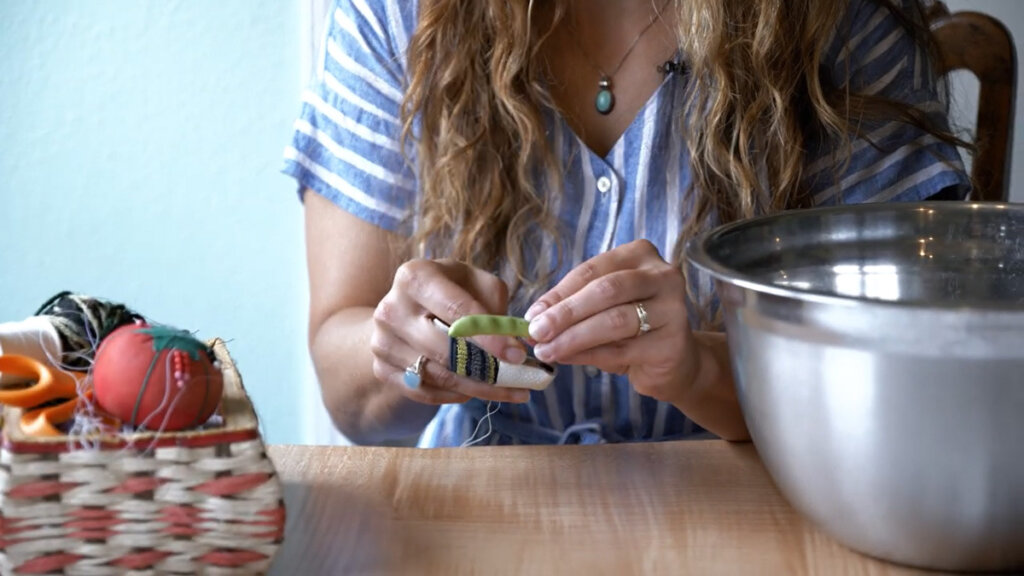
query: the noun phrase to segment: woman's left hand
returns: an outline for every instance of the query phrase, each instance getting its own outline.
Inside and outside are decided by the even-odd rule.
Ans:
[[[669,402],[677,401],[694,382],[698,372],[699,357],[696,341],[690,328],[687,311],[685,282],[681,270],[665,261],[649,241],[638,240],[594,257],[571,271],[554,287],[538,299],[525,316],[530,320],[530,335],[537,343],[533,351],[541,361],[569,364],[591,365],[608,372],[628,375],[631,384],[639,393]],[[645,314],[648,327],[641,328],[641,318]]]

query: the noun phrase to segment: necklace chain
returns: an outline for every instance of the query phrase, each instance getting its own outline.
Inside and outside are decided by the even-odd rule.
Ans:
[[[577,31],[573,18],[569,18],[569,23],[573,40],[581,54],[585,57],[588,62],[602,77],[602,82],[607,83],[615,76],[646,32],[652,27],[671,0],[666,0],[661,6],[651,17],[650,20],[638,34],[634,39],[610,74],[606,73],[603,69],[589,54],[584,48],[579,40]]]

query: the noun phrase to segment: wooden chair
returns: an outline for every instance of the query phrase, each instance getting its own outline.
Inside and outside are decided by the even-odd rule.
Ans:
[[[971,71],[978,79],[980,86],[976,124],[976,151],[971,174],[976,186],[970,200],[989,201],[1007,201],[1009,197],[1009,180],[1013,140],[1016,93],[1016,51],[1012,35],[1002,23],[991,16],[971,11],[950,13],[943,1],[935,0],[928,7],[929,25],[936,39],[942,58],[943,74],[962,69]]]

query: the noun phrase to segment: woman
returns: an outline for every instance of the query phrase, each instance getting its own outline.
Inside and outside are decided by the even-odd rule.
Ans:
[[[326,405],[338,428],[356,443],[370,443],[420,434],[422,446],[655,440],[713,435],[732,440],[748,438],[734,391],[725,338],[708,323],[710,304],[680,261],[683,244],[707,226],[783,209],[838,203],[964,197],[969,189],[932,71],[928,39],[916,0],[893,6],[884,0],[443,0],[340,0],[331,12],[321,76],[305,100],[285,169],[298,180],[305,207],[311,296],[310,346]],[[526,315],[535,357],[558,366],[557,379],[543,392],[496,387],[449,371],[449,341],[436,324],[479,313]],[[508,366],[522,362],[527,353],[521,341],[491,335],[476,342]]]

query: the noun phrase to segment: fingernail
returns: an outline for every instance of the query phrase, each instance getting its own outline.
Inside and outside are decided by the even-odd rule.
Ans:
[[[543,362],[549,362],[553,359],[550,358],[550,349],[549,345],[545,344],[539,344],[534,347],[534,354],[538,360],[540,360]]]
[[[523,391],[516,394],[515,397],[515,401],[518,403],[524,403],[529,402],[530,398],[530,393],[527,391]]]
[[[507,363],[518,365],[523,363],[526,359],[526,352],[521,347],[515,346],[510,346],[504,350],[504,358]]]
[[[547,316],[542,315],[530,321],[529,330],[530,335],[534,340],[541,341],[545,340],[548,337],[551,330],[550,322]]]
[[[536,316],[546,309],[548,307],[542,302],[535,302],[527,311],[524,316],[524,320],[530,321]]]

